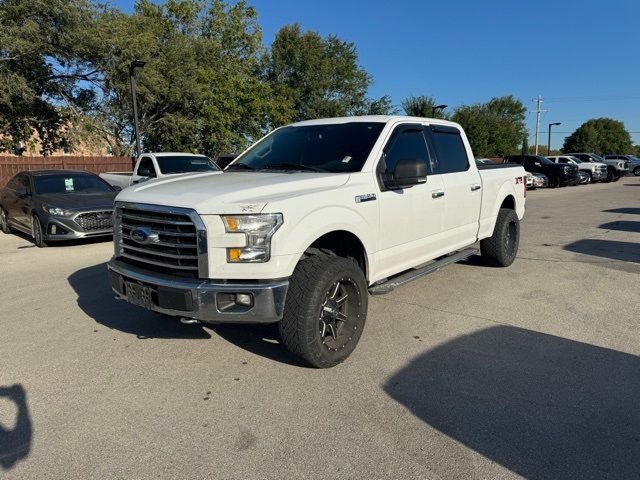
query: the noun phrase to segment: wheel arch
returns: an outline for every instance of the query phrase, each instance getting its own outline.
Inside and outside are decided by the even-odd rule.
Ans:
[[[315,254],[319,252],[328,253],[347,258],[353,258],[358,264],[363,271],[365,278],[368,279],[369,271],[369,266],[366,248],[360,238],[354,233],[350,231],[342,229],[337,229],[328,232],[321,235],[308,245],[305,249],[302,257]]]

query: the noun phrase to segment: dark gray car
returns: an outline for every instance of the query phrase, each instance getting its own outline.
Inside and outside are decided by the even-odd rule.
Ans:
[[[113,230],[112,217],[115,197],[119,191],[96,175],[82,171],[61,170],[21,171],[0,191],[0,229],[5,233],[9,233],[11,229],[19,230],[32,236],[37,247],[45,247],[49,241],[69,240],[90,237],[111,235]]]

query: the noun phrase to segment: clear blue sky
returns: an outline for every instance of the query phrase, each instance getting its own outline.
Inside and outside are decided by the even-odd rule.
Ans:
[[[527,105],[532,145],[535,119],[533,98],[539,94],[545,99],[540,130],[546,132],[548,122],[563,122],[552,136],[552,146],[560,147],[565,136],[589,118],[605,116],[623,120],[637,145],[640,141],[640,0],[580,1],[575,0],[503,1],[462,0],[449,2],[361,0],[248,0],[258,11],[265,44],[270,45],[276,32],[282,25],[297,22],[305,29],[314,30],[324,35],[331,33],[356,44],[361,64],[375,79],[369,93],[375,98],[389,93],[396,105],[407,95],[431,94],[439,102],[453,107],[463,103],[483,102],[494,96],[513,94]],[[126,11],[132,11],[134,0],[112,0],[115,5]],[[541,136],[540,143],[546,144],[546,133]]]

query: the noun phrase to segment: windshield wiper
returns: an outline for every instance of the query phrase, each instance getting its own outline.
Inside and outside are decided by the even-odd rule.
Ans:
[[[226,170],[235,169],[254,170],[255,170],[255,168],[243,163],[235,163],[228,166],[227,166]]]
[[[280,163],[274,164],[264,166],[263,169],[286,170],[298,170],[318,172],[328,172],[328,170],[323,169],[316,167],[311,166],[302,164],[290,163]]]

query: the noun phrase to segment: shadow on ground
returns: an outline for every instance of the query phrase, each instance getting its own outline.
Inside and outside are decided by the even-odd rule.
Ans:
[[[640,263],[640,243],[598,239],[583,239],[564,246],[563,249],[576,253],[634,263]]]
[[[17,415],[13,425],[7,426],[0,423],[0,466],[5,470],[11,469],[18,461],[25,458],[29,455],[31,447],[33,430],[26,398],[26,393],[22,385],[17,384],[10,386],[0,386],[0,399],[5,399],[14,403],[17,409]],[[0,406],[5,405],[4,401]]]
[[[48,247],[58,248],[99,243],[108,242],[113,242],[112,236],[108,236],[92,237],[83,239],[60,241],[54,241],[47,243]],[[32,237],[24,232],[15,229],[11,229],[11,234],[29,242],[30,245],[19,246],[18,249],[37,248]]]
[[[211,338],[210,334],[199,325],[183,325],[177,319],[146,310],[115,299],[108,281],[106,262],[73,272],[68,278],[69,283],[76,292],[78,305],[87,315],[106,327],[135,335],[140,339],[155,338],[201,339]]]
[[[640,222],[636,221],[613,221],[600,225],[599,228],[607,230],[612,230],[629,232],[633,232],[635,233],[640,232]]]
[[[613,209],[603,210],[603,212],[608,213],[614,213],[631,214],[635,214],[640,215],[640,208],[615,208]]]
[[[491,328],[452,340],[416,358],[390,378],[384,386],[385,391],[423,421],[491,460],[528,479],[576,478],[583,479],[637,479],[640,465],[640,359],[633,355],[518,328],[502,326]]]

